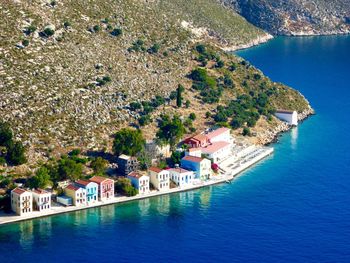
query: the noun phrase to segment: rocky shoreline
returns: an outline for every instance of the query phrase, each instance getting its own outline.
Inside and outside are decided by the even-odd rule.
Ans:
[[[266,146],[271,144],[274,143],[278,142],[278,138],[282,135],[281,134],[286,132],[293,128],[295,126],[290,125],[285,122],[279,121],[281,123],[271,130],[267,130],[259,139],[261,144]],[[315,110],[310,107],[309,108],[298,114],[298,122],[302,122],[311,116],[315,114]]]
[[[224,47],[222,49],[227,52],[233,52],[238,50],[247,49],[261,44],[265,43],[274,38],[274,36],[268,33],[267,33],[263,36],[259,36],[248,43],[246,44],[237,45]]]

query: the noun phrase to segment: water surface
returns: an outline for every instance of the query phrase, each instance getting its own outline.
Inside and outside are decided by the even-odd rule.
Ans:
[[[276,146],[275,154],[248,171],[232,184],[215,186],[195,191],[170,195],[119,205],[115,205],[19,223],[0,227],[0,262],[124,262],[128,261],[143,262],[350,262],[350,141],[348,135],[350,128],[349,116],[350,86],[350,36],[336,37],[278,38],[258,47],[238,52],[274,80],[285,83],[298,89],[309,99],[317,114],[289,133],[285,134]]]

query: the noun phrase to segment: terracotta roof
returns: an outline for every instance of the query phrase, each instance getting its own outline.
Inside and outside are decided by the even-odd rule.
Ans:
[[[149,168],[149,170],[154,172],[159,173],[162,171],[163,171],[163,169],[156,167],[153,166]]]
[[[138,172],[134,172],[136,171],[129,173],[128,176],[133,177],[138,179],[144,175],[142,174],[141,174]]]
[[[36,189],[32,192],[35,192],[37,194],[46,194],[50,193],[42,189],[37,188],[39,189]]]
[[[228,146],[229,144],[230,146],[230,143],[222,141],[218,141],[220,142],[215,142],[210,145],[206,147],[201,148],[202,152],[208,154],[214,153],[219,150]]]
[[[180,173],[184,173],[191,172],[187,170],[179,167],[180,168],[172,168],[168,170],[170,171],[174,171]]]
[[[202,158],[188,155],[182,158],[182,160],[184,160],[194,162],[200,162],[204,159]]]
[[[190,139],[194,139],[200,141],[204,141],[208,140],[207,136],[202,134],[199,134],[195,136]]]
[[[80,189],[80,187],[78,187],[72,184],[71,184],[67,186],[66,189],[70,189],[71,190],[76,191]]]
[[[94,176],[88,180],[92,182],[98,183],[98,184],[103,182],[107,180],[109,180],[113,181],[114,180],[105,177],[99,176]]]
[[[77,180],[76,183],[80,185],[86,186],[90,183],[92,183],[90,181],[86,180]]]
[[[25,190],[20,188],[14,188],[16,189],[13,190],[11,191],[17,194],[20,195],[28,191]]]
[[[294,111],[288,110],[276,110],[276,113],[287,113],[291,114],[295,112]]]
[[[213,131],[208,133],[206,136],[210,139],[211,139],[220,135],[228,131],[230,131],[230,129],[223,127],[221,128],[219,128]]]

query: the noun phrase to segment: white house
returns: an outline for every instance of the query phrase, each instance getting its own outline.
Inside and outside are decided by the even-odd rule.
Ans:
[[[195,174],[193,171],[189,171],[182,168],[173,168],[168,170],[170,173],[170,177],[173,182],[178,186],[181,188],[184,187],[193,185],[193,183],[195,178]]]
[[[298,115],[297,111],[278,110],[277,110],[275,113],[275,116],[281,120],[286,122],[291,125],[297,126],[298,124]]]
[[[41,189],[34,189],[36,190],[32,191],[33,197],[34,206],[34,210],[40,211],[46,211],[51,209],[51,193]]]
[[[23,189],[19,188],[15,188],[15,189],[11,191],[11,205],[12,211],[21,216],[22,215],[28,214],[32,213],[33,209],[33,200],[32,193]]]
[[[149,176],[145,175],[140,174],[142,173],[136,172],[132,172],[128,174],[127,178],[129,178],[130,179],[133,186],[138,190],[139,194],[145,194],[150,192],[150,188],[149,187],[150,183],[150,179]]]
[[[219,142],[215,142],[208,146],[203,148],[201,148],[201,153],[211,160],[215,163],[219,163],[226,159],[231,155],[232,155],[232,144],[228,142],[224,141],[217,141]]]
[[[230,133],[230,129],[229,128],[221,127],[206,134],[206,136],[209,140],[209,142],[213,144],[213,143],[222,141],[230,143],[232,143],[233,139]]]
[[[74,206],[82,206],[87,204],[87,194],[86,189],[83,188],[73,184],[69,184],[65,189],[65,195],[72,198],[72,202]]]
[[[150,167],[148,170],[148,176],[150,177],[150,181],[153,185],[154,187],[160,191],[169,190],[170,188],[170,173],[168,170],[164,170],[157,167]]]

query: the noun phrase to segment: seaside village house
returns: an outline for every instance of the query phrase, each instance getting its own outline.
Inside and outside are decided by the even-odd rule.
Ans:
[[[36,189],[32,192],[33,196],[34,210],[40,211],[46,211],[51,209],[51,193],[41,189]]]
[[[170,173],[168,170],[164,170],[157,167],[150,167],[148,170],[148,175],[150,179],[150,181],[155,188],[160,191],[169,190],[170,188]]]
[[[118,171],[121,175],[126,176],[131,172],[139,170],[140,165],[139,162],[136,157],[128,156],[123,154],[118,157],[117,163],[118,167]]]
[[[185,153],[186,156],[202,157],[203,155],[214,163],[219,163],[223,161],[229,157],[232,153],[232,149],[234,141],[230,133],[230,129],[226,128],[219,128],[215,130],[204,134],[200,134],[187,139],[183,142],[190,147]]]
[[[181,159],[181,167],[188,170],[196,172],[195,173],[195,178],[203,180],[208,180],[211,176],[212,175],[211,162],[209,159],[193,156],[187,155]]]
[[[15,189],[11,191],[11,205],[12,211],[13,211],[18,215],[23,215],[31,213],[33,209],[33,200],[32,193],[23,189],[17,188],[15,188]]]
[[[99,176],[94,176],[88,180],[95,183],[98,185],[98,196],[101,201],[106,201],[114,198],[114,180],[107,178]]]
[[[281,120],[286,122],[290,125],[297,126],[298,124],[298,113],[295,111],[282,110],[278,110],[275,112],[275,116]]]
[[[73,184],[69,184],[65,189],[65,194],[72,199],[72,204],[75,206],[79,206],[86,205],[86,191],[84,188],[77,186]]]
[[[193,185],[194,179],[195,179],[195,175],[193,171],[189,171],[185,169],[178,167],[174,168],[172,168],[168,170],[170,173],[170,178],[178,187],[182,188],[184,187]]]
[[[127,175],[127,178],[129,178],[133,186],[137,189],[139,194],[145,194],[150,192],[150,188],[149,185],[150,185],[150,181],[149,177],[138,172],[132,172]]]
[[[86,201],[87,205],[95,203],[98,201],[98,185],[97,183],[85,180],[77,180],[75,184],[79,187],[85,189],[86,193]]]

